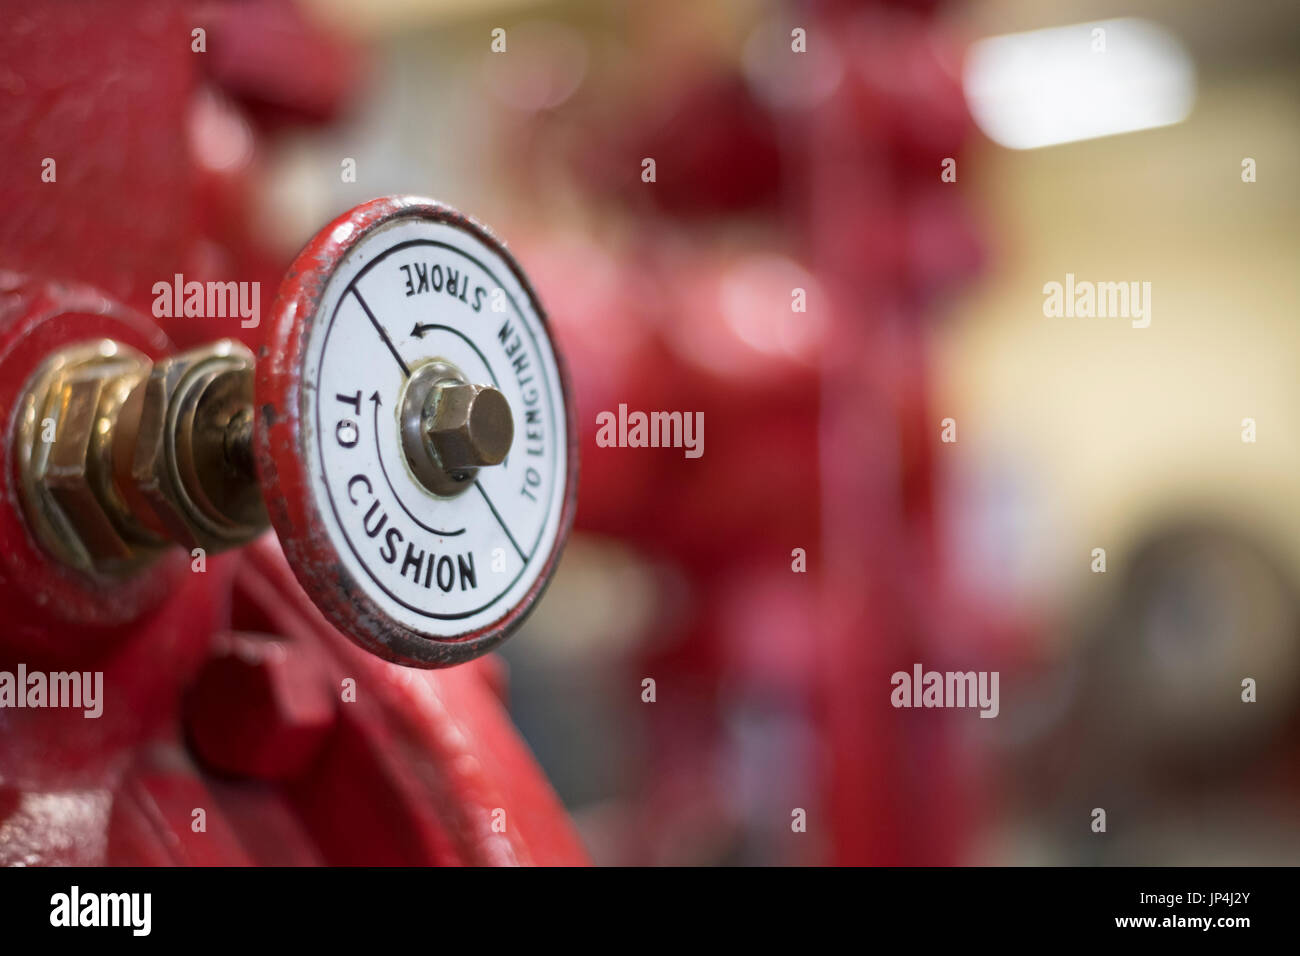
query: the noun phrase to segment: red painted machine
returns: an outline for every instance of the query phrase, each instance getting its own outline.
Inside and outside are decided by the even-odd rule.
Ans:
[[[953,862],[977,811],[977,779],[941,723],[899,725],[883,694],[864,694],[921,654],[937,665],[943,634],[973,625],[948,599],[938,570],[933,411],[927,406],[925,317],[935,297],[973,270],[978,255],[958,203],[937,175],[966,132],[950,61],[922,4],[810,4],[799,16],[836,76],[746,76],[683,56],[654,103],[621,104],[616,122],[596,112],[534,117],[512,133],[566,156],[575,181],[636,225],[617,241],[510,232],[542,295],[491,235],[447,210],[405,198],[361,206],[325,227],[289,268],[259,246],[248,206],[259,140],[290,124],[333,119],[358,68],[353,53],[275,0],[264,3],[79,2],[16,12],[0,42],[0,148],[13,174],[0,182],[0,406],[5,412],[5,499],[0,504],[0,672],[103,672],[102,717],[74,709],[0,708],[0,862],[37,864],[584,863],[574,827],[505,713],[505,670],[489,651],[540,597],[569,525],[620,539],[690,582],[681,612],[626,666],[631,695],[644,674],[671,688],[647,715],[641,788],[616,854],[621,861]],[[94,406],[129,452],[96,460],[93,433],[84,441],[91,489],[128,488],[94,553],[57,556],[66,527],[39,523],[45,486],[65,511],[91,501],[41,462],[41,396],[75,393],[81,363],[111,370]],[[621,457],[595,443],[596,414],[620,406],[701,410],[710,443],[704,459]],[[184,316],[187,286],[259,282],[261,324]],[[166,436],[214,405],[183,401],[183,384],[220,365],[203,387],[249,413],[169,447]],[[421,593],[457,600],[491,588],[502,611],[456,604],[457,623],[421,621]],[[514,455],[493,462],[491,392],[505,395],[513,413]],[[475,508],[461,527],[424,514],[414,481],[442,501]],[[220,554],[207,541],[241,541],[261,502],[276,533]],[[139,574],[99,575],[164,540],[176,543]],[[634,178],[643,156],[665,156],[653,191]],[[486,410],[456,426],[438,417],[462,398]],[[168,315],[158,316],[156,284],[181,275]],[[51,370],[50,357],[105,340],[99,351]],[[574,381],[571,391],[540,304],[546,303]],[[426,436],[444,469],[430,476],[418,464]],[[548,195],[527,166],[513,172],[526,193]],[[162,452],[143,455],[151,408]],[[796,808],[816,821],[805,835],[789,826]],[[539,485],[522,466],[536,447]],[[808,573],[791,573],[795,549],[803,550]],[[545,407],[525,413],[535,383]],[[216,460],[229,483],[205,482]]]
[[[442,211],[404,202],[368,207],[331,225],[286,276],[254,242],[246,208],[256,130],[332,117],[355,69],[353,53],[307,26],[287,4],[81,3],[9,10],[0,49],[0,150],[15,173],[0,184],[0,405],[6,412],[0,672],[23,676],[17,694],[0,712],[0,862],[11,864],[568,864],[587,859],[573,827],[505,713],[503,672],[489,657],[452,670],[417,670],[392,664],[357,647],[335,627],[389,658],[430,667],[476,656],[500,638],[533,601],[550,573],[572,513],[576,464],[561,406],[553,435],[557,504],[545,530],[553,550],[531,549],[511,591],[472,634],[449,624],[452,641],[432,640],[366,602],[375,585],[341,556],[313,518],[317,489],[289,471],[307,467],[307,436],[297,430],[306,368],[288,342],[312,324],[299,309],[379,227],[452,229]],[[417,441],[439,442],[451,482],[488,486],[482,419],[495,389],[473,384],[467,379],[426,381],[429,405]],[[254,329],[232,318],[182,316],[158,307],[157,283],[204,287],[236,279],[259,291],[258,312],[277,316]],[[249,507],[253,458],[291,567],[272,535],[224,555],[203,544],[236,542],[237,513]],[[251,377],[227,374],[257,356],[256,421],[230,419],[215,445],[199,432],[228,388],[252,388]],[[412,548],[398,586],[438,588],[448,565]],[[54,674],[84,675],[87,708],[55,708]],[[498,280],[520,300],[520,328],[544,321],[521,273]],[[462,548],[460,582],[482,587],[488,559]],[[456,236],[511,263],[494,239],[455,219]],[[180,349],[238,336],[256,352],[227,343],[198,362]],[[376,427],[381,392],[407,386],[390,368],[373,383]],[[449,463],[458,435],[484,460]],[[467,402],[460,431],[443,420],[457,395]],[[410,357],[434,347],[409,336],[400,343]],[[376,428],[376,454],[392,430]]]
[[[657,617],[625,679],[653,676],[663,690],[659,702],[638,711],[648,745],[620,852],[639,862],[952,863],[963,859],[979,812],[981,776],[950,722],[901,718],[878,689],[913,662],[983,652],[993,637],[987,624],[955,598],[943,576],[938,508],[940,417],[929,405],[928,356],[932,311],[978,269],[982,252],[957,187],[940,179],[945,159],[959,155],[970,128],[958,80],[959,48],[935,23],[930,3],[829,3],[789,4],[752,30],[739,63],[677,41],[706,16],[690,3],[630,10],[617,65],[586,90],[630,90],[612,106],[600,93],[533,114],[513,132],[510,154],[566,155],[575,190],[588,197],[588,234],[557,243],[553,230],[525,237],[520,256],[532,265],[573,367],[584,446],[578,528],[629,542],[652,562],[673,568],[681,613]],[[618,406],[700,409],[707,424],[708,452],[699,462],[661,451],[602,449],[590,422]],[[546,200],[556,189],[525,164],[517,172],[537,223],[550,224]],[[792,830],[792,812],[802,809],[810,820],[806,833]],[[646,157],[658,160],[653,184],[638,175]]]

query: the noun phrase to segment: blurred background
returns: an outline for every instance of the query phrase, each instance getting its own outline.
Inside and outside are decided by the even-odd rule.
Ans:
[[[467,211],[502,236],[536,283],[573,375],[583,454],[578,527],[545,602],[505,650],[511,712],[601,864],[1182,864],[1293,863],[1300,859],[1300,510],[1294,482],[1300,462],[1300,231],[1300,6],[1291,1],[1123,0],[539,2],[535,0],[274,0],[206,4],[213,36],[204,95],[184,114],[207,230],[184,272],[222,274],[224,250],[257,248],[238,274],[263,275],[264,315],[281,269],[322,224],[361,201],[389,193],[426,194]],[[1000,715],[890,707],[891,673],[925,669],[1000,671]],[[595,446],[596,414],[627,408],[704,413],[705,454]],[[1043,286],[1067,277],[1151,284],[1149,328],[1122,318],[1047,318]],[[116,283],[107,248],[86,262],[87,279],[145,309],[149,296]],[[148,234],[147,194],[101,211],[134,209]],[[1094,808],[1107,810],[1107,832],[1093,832]]]
[[[1129,2],[812,3],[346,2],[313,0],[305,8],[366,50],[346,115],[327,129],[280,137],[261,154],[265,231],[287,255],[331,215],[388,191],[426,193],[470,211],[504,236],[535,280],[560,334],[576,384],[584,454],[579,529],[544,606],[508,649],[512,713],[579,824],[597,862],[611,863],[1282,863],[1300,859],[1296,578],[1300,567],[1297,273],[1300,9],[1293,3]],[[912,665],[1002,672],[1001,715],[890,709],[888,675]],[[596,448],[594,415],[618,407],[704,411],[707,453],[698,461],[669,450]],[[1096,281],[1150,281],[1152,323],[1043,316],[1043,285],[1069,274]],[[355,184],[336,176],[342,156],[356,159]],[[1108,833],[1091,831],[1095,807],[1107,809]],[[1258,701],[1242,703],[1245,677],[1258,681]],[[794,809],[807,812],[807,833],[791,830]],[[656,159],[656,181],[642,181],[643,158]],[[806,312],[792,310],[792,289],[806,290]],[[945,418],[956,422],[956,442],[940,441]],[[656,702],[642,701],[643,679],[656,681]]]

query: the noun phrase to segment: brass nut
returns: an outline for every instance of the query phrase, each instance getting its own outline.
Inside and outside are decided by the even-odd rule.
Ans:
[[[249,349],[234,340],[224,340],[156,362],[149,377],[138,386],[139,426],[133,444],[122,443],[116,450],[118,482],[132,511],[157,532],[187,547],[213,552],[248,542],[266,527],[267,519],[255,475],[248,474],[247,457],[231,449],[231,435],[245,435],[252,402],[254,357]]]
[[[265,528],[267,521],[251,455],[254,355],[242,344],[226,339],[155,363],[132,348],[104,339],[62,349],[41,366],[23,391],[15,439],[19,468],[19,495],[31,528],[43,547],[66,565],[88,572],[113,576],[129,573],[152,561],[170,541],[215,552],[250,540]]]
[[[88,571],[123,572],[156,558],[164,542],[131,517],[113,483],[111,436],[117,431],[129,393],[149,373],[150,360],[135,350],[107,339],[63,349],[39,369],[23,392],[15,438],[19,465],[21,505],[37,538],[44,547],[69,566]]]

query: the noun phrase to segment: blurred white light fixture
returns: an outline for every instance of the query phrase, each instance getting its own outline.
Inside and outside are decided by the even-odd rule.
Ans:
[[[963,73],[964,95],[977,125],[991,140],[1011,149],[1028,149],[1170,125],[1184,120],[1191,110],[1196,87],[1191,57],[1177,38],[1151,21],[1123,18],[992,37],[975,42],[968,51]]]

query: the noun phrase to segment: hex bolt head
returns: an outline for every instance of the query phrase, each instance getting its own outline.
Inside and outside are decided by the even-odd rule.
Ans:
[[[426,412],[426,437],[443,468],[450,472],[499,464],[504,460],[512,445],[514,430],[510,407],[504,395],[492,386],[450,383],[436,386],[430,393],[430,402]]]
[[[60,396],[62,412],[43,476],[43,483],[54,501],[77,529],[81,540],[93,561],[128,560],[132,554],[132,547],[118,532],[95,487],[97,483],[91,475],[95,456],[92,449],[101,400],[109,378],[100,374],[84,374],[70,377],[62,386]]]
[[[157,557],[169,542],[216,551],[242,544],[264,531],[268,520],[250,451],[254,356],[247,346],[225,339],[155,362],[134,349],[110,340],[98,340],[59,349],[45,361],[21,392],[13,448],[18,463],[19,495],[28,524],[47,552],[66,565],[95,575],[120,576],[133,573]]]
[[[205,662],[186,695],[184,717],[189,744],[204,764],[224,774],[268,781],[288,780],[304,772],[327,742],[337,718],[336,701],[325,673],[311,655],[295,644],[266,635],[226,631],[215,638],[211,657]]]
[[[111,574],[128,573],[156,558],[164,542],[128,512],[115,483],[112,460],[112,437],[132,415],[127,410],[132,390],[149,374],[149,359],[135,350],[105,339],[68,347],[53,354],[26,386],[21,397],[14,443],[19,465],[19,496],[32,530],[45,549],[63,563],[84,571]]]

